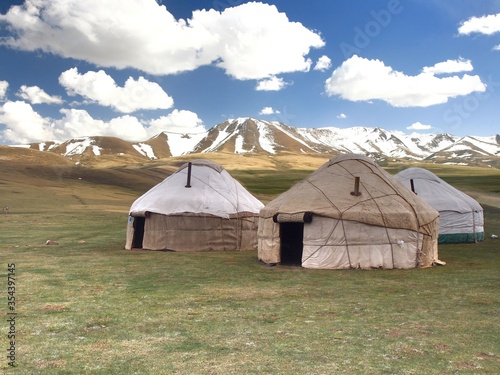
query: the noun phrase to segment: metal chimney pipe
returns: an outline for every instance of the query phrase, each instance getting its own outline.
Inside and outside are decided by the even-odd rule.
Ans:
[[[362,195],[361,194],[359,190],[360,178],[361,177],[355,177],[355,181],[354,190],[355,191],[351,192],[351,195],[358,196]]]
[[[190,161],[188,164],[187,182],[187,183],[185,187],[187,188],[191,188],[191,174],[192,164]]]
[[[416,194],[417,194],[415,191],[413,178],[412,180],[411,178],[410,181],[411,191]]]

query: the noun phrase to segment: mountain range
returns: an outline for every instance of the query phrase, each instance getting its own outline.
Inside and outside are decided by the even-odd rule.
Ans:
[[[485,166],[500,168],[500,134],[487,137],[468,136],[460,137],[445,133],[437,134],[413,134],[409,135],[399,131],[390,131],[379,128],[358,127],[344,128],[300,128],[287,125],[280,122],[272,122],[251,118],[238,118],[223,122],[202,133],[186,134],[163,132],[143,142],[130,142],[114,137],[92,136],[59,142],[50,141],[17,146],[63,155],[77,163],[84,163],[96,158],[121,158],[124,162],[153,160],[196,153],[224,152],[238,154],[324,154],[353,153],[364,154],[378,161],[389,160],[404,160],[452,164]]]

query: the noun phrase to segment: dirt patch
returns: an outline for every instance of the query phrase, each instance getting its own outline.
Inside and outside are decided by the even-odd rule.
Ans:
[[[456,368],[462,370],[472,370],[477,368],[478,367],[474,364],[469,362],[459,362],[455,364],[455,366]]]
[[[442,353],[447,352],[449,350],[449,346],[445,344],[441,343],[439,343],[435,345],[435,347],[436,351]]]
[[[500,360],[500,356],[493,353],[486,353],[482,352],[478,354],[477,353],[477,358],[482,359],[489,359]]]
[[[67,363],[63,360],[59,359],[55,359],[53,360],[39,360],[35,361],[35,366],[40,369],[53,368],[65,368]]]
[[[47,304],[41,309],[42,311],[51,312],[60,312],[69,311],[70,308],[69,303],[65,303],[67,304]]]

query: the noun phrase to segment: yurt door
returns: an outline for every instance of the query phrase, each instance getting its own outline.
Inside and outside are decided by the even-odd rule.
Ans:
[[[285,223],[280,223],[281,258],[281,264],[288,265],[296,265],[301,266],[302,262],[304,222],[287,222]]]
[[[134,217],[134,224],[133,222],[134,229],[134,233],[133,237],[132,248],[138,249],[142,249],[143,245],[144,231],[145,219],[147,218],[143,217]]]

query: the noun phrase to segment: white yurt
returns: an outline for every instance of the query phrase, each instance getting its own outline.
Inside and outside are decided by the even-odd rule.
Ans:
[[[258,258],[266,264],[288,264],[317,269],[348,269],[355,268],[368,269],[381,268],[385,269],[402,268],[429,267],[438,262],[437,236],[439,215],[437,211],[406,188],[397,180],[365,156],[348,154],[333,158],[309,176],[273,200],[260,211],[258,238]]]
[[[439,230],[439,234],[438,243],[478,242],[484,239],[484,217],[483,208],[476,200],[452,186],[428,170],[421,168],[408,168],[395,175],[396,178],[440,213]]]
[[[178,251],[213,251],[256,250],[257,244],[258,213],[264,205],[252,195],[219,164],[208,160],[195,160],[184,165],[176,172],[138,198],[131,206],[128,222],[125,249],[169,250]]]

